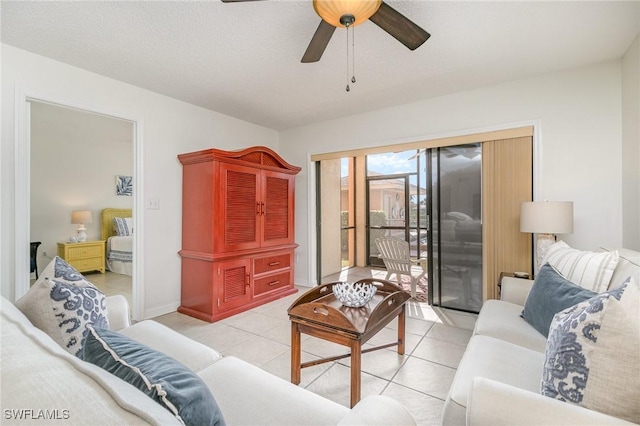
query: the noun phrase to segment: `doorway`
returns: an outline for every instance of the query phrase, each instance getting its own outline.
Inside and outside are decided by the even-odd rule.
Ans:
[[[74,261],[83,268],[82,274],[107,295],[122,294],[133,306],[132,295],[131,251],[118,257],[128,261],[115,263],[110,255],[113,248],[111,241],[94,244],[102,240],[103,219],[102,214],[105,208],[117,208],[132,213],[133,203],[132,191],[117,191],[114,180],[119,176],[130,178],[133,174],[133,126],[131,122],[75,109],[39,102],[31,101],[30,202],[31,206],[30,225],[31,240],[41,242],[35,261],[40,271],[57,255],[62,243],[67,243],[77,238],[77,225],[72,224],[71,213],[79,210],[88,215],[83,225],[86,229],[86,244],[98,251],[91,253],[99,256],[101,247],[106,247],[107,267],[99,272],[90,268],[95,267],[105,268],[98,258],[89,258]],[[74,242],[64,247],[72,250]]]
[[[423,149],[414,149],[400,152],[366,155],[367,179],[367,229],[368,265],[380,267],[385,266],[378,257],[379,253],[375,243],[376,238],[383,236],[397,237],[409,242],[411,256],[416,259],[428,257],[428,250],[429,212],[427,178],[428,174],[427,151]]]
[[[410,231],[409,222],[407,216],[409,175],[394,175],[392,176],[376,176],[367,178],[367,226],[367,236],[369,252],[368,257],[370,266],[384,267],[382,260],[378,257],[379,253],[375,244],[375,240],[380,237],[395,237],[408,241]]]
[[[31,239],[31,151],[32,147],[31,134],[31,103],[35,102],[58,106],[114,119],[128,121],[131,129],[131,146],[133,165],[132,177],[136,184],[132,199],[133,220],[136,231],[133,237],[133,253],[142,253],[144,230],[141,215],[143,211],[142,147],[143,135],[143,128],[141,119],[101,108],[37,92],[28,92],[20,88],[16,88],[16,107],[15,150],[16,154],[15,181],[16,194],[14,222],[15,268],[15,299],[19,298],[27,292],[30,286],[30,270],[29,243]],[[143,289],[141,284],[143,280],[142,256],[133,256],[132,291],[132,315],[134,319],[143,319]],[[56,170],[52,165],[52,173]]]

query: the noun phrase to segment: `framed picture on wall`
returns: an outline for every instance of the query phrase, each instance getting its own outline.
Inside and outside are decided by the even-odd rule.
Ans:
[[[117,175],[116,178],[116,195],[123,196],[132,196],[133,188],[132,176],[127,176]]]

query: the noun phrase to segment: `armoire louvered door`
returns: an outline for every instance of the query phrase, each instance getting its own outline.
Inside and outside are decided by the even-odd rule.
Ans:
[[[251,269],[251,263],[250,259],[243,258],[217,263],[214,273],[214,287],[218,290],[217,301],[217,308],[221,311],[244,306],[251,300],[252,293],[250,285]]]
[[[267,147],[254,147],[239,151],[225,151],[213,149],[178,155],[183,167],[182,249],[179,253],[182,259],[181,304],[177,311],[211,322],[216,321],[295,292],[293,283],[294,271],[294,252],[297,246],[294,239],[294,181],[300,168],[289,164]]]
[[[220,190],[219,216],[225,219],[220,222],[223,226],[217,235],[216,250],[226,252],[260,247],[260,234],[261,230],[260,213],[260,170],[232,164],[220,164]]]
[[[260,170],[232,164],[220,164],[221,190],[220,197],[223,201],[219,204],[220,210],[220,215],[224,217],[224,232],[218,234],[216,245],[221,251],[231,251],[281,245],[293,243],[293,223],[290,219],[292,213],[294,176],[272,171]]]
[[[263,183],[262,185],[264,205],[264,209],[261,215],[261,242],[262,246],[272,246],[291,243],[293,242],[293,222],[290,217],[293,211],[292,207],[294,202],[293,197],[293,188],[294,176],[270,171],[263,171],[262,177]]]

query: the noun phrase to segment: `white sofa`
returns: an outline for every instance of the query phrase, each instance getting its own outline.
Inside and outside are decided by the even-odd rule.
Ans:
[[[501,300],[490,300],[485,302],[478,316],[474,332],[460,363],[445,403],[442,419],[443,425],[559,425],[563,424],[586,425],[632,424],[623,420],[598,412],[540,395],[541,382],[545,360],[546,338],[520,317],[533,280],[505,277],[501,284]],[[609,286],[610,290],[619,286],[630,276],[634,276],[640,283],[640,253],[624,249],[618,249],[620,257]]]
[[[1,298],[1,340],[2,424],[50,424],[54,420],[63,424],[109,425],[120,424],[181,424],[169,411],[134,387],[94,365],[83,361],[64,350],[46,334],[35,327],[11,302]],[[228,425],[330,425],[380,425],[384,424],[415,425],[415,421],[402,405],[393,399],[379,395],[366,397],[352,409],[347,408],[279,378],[237,358],[223,357],[216,351],[184,336],[154,321],[143,321],[130,326],[126,299],[121,296],[107,297],[110,327],[152,348],[170,355],[198,374],[212,392]]]

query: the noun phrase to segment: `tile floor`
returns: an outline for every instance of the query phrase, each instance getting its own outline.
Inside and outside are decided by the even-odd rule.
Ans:
[[[458,364],[471,335],[476,315],[437,309],[422,303],[410,301],[406,323],[406,355],[398,355],[394,347],[364,354],[362,360],[362,395],[383,394],[400,401],[406,406],[420,425],[439,425],[442,408]],[[286,380],[290,380],[290,325],[286,309],[308,288],[300,287],[298,293],[212,324],[175,312],[154,319],[181,333],[212,347],[223,354],[236,356]],[[302,369],[301,386],[346,406],[349,404],[349,358]],[[345,347],[302,334],[302,362],[349,352]],[[365,347],[387,343],[396,340],[397,321],[393,321],[389,325],[367,343]],[[340,279],[355,280],[385,272],[361,268],[353,268],[338,275]],[[327,283],[336,277],[327,277]]]
[[[128,300],[129,306],[133,306],[132,293],[132,277],[116,273],[107,270],[104,274],[97,272],[91,272],[83,273],[87,279],[99,288],[104,294],[108,296],[120,294],[125,296]]]

